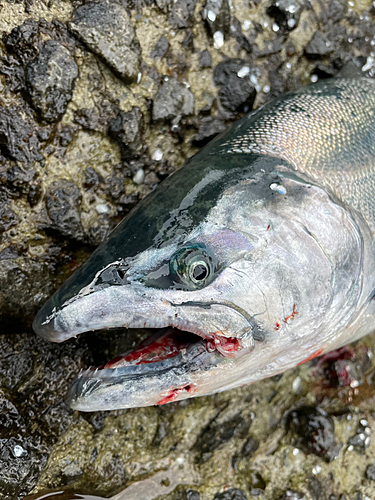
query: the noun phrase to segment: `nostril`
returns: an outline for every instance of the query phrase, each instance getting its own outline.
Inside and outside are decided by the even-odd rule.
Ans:
[[[118,269],[117,272],[118,275],[121,280],[124,280],[125,276],[125,272],[121,269]]]

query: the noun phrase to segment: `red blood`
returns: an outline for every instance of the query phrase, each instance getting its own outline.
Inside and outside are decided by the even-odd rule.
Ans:
[[[140,344],[137,348],[132,351],[114,358],[106,364],[104,368],[113,368],[130,365],[137,365],[149,363],[153,363],[168,359],[178,355],[182,348],[187,348],[192,342],[191,334],[172,329],[169,329],[166,333],[160,336],[154,335]]]
[[[267,228],[267,232],[270,228],[270,223]]]
[[[354,353],[353,349],[348,349],[345,345],[344,347],[331,351],[323,355],[321,359],[319,360],[318,365],[320,365],[326,362],[351,359],[354,357]]]
[[[169,392],[167,396],[166,396],[156,403],[156,405],[162,405],[166,404],[175,400],[182,391],[186,391],[190,394],[194,392],[196,388],[196,384],[192,384],[181,388],[177,388],[173,389]]]
[[[312,360],[321,355],[324,350],[324,348],[322,348],[318,350],[311,354],[308,358],[304,360],[297,364],[300,365]]]
[[[280,323],[276,322],[276,325],[275,329],[276,331],[280,329],[281,326]]]
[[[284,322],[287,323],[288,323],[288,320],[294,320],[296,315],[300,314],[296,310],[296,306],[294,303],[293,308],[293,310],[291,314],[288,316],[284,318]]]

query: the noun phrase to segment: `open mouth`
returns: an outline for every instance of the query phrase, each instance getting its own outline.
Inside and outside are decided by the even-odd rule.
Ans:
[[[196,334],[171,327],[167,327],[156,330],[136,347],[118,355],[97,369],[98,370],[111,370],[138,365],[157,363],[179,356],[183,358],[199,343],[209,353],[216,351],[229,358],[236,358],[242,347],[240,339],[234,338],[228,338],[218,334],[212,334],[207,338],[203,338]]]

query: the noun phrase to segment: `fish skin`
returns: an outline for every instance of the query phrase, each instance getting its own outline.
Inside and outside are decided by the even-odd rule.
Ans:
[[[100,370],[90,369],[77,376],[68,396],[68,403],[72,408],[87,411],[147,406],[222,391],[269,377],[374,331],[375,241],[375,82],[369,79],[342,79],[320,82],[282,96],[237,122],[193,157],[133,210],[82,266],[42,308],[33,322],[34,332],[49,340],[60,342],[85,331],[116,327],[145,328],[173,327],[197,334],[204,339],[190,345],[176,356],[146,364],[133,364],[127,360]]]

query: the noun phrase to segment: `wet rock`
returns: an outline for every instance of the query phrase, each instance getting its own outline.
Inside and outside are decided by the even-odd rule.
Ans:
[[[213,37],[216,32],[221,32],[226,39],[230,31],[230,25],[231,19],[229,5],[228,0],[206,0],[203,9],[201,13],[202,18],[205,22],[209,36]]]
[[[354,447],[358,451],[364,451],[370,445],[371,439],[371,429],[366,419],[361,419],[359,424],[357,428],[356,434],[349,438],[348,443],[349,446]]]
[[[320,31],[316,31],[307,45],[305,51],[308,56],[315,58],[315,57],[324,56],[329,54],[334,51],[334,47],[325,34]]]
[[[199,147],[203,146],[209,142],[216,136],[227,128],[224,123],[220,120],[213,117],[209,116],[207,117],[203,117],[200,123],[198,134],[194,138],[192,142],[195,146]]]
[[[249,37],[245,36],[242,32],[241,24],[237,18],[231,17],[230,33],[232,37],[236,40],[240,47],[250,53],[253,49],[253,45],[255,41],[256,35],[255,29],[250,31]]]
[[[45,465],[51,448],[60,433],[65,431],[73,420],[73,413],[63,402],[63,396],[59,391],[68,389],[69,379],[75,370],[79,369],[83,350],[77,342],[57,346],[44,341],[31,334],[0,335],[0,497],[16,499],[24,496],[35,486],[38,476]]]
[[[178,28],[187,28],[193,25],[194,19],[193,15],[195,7],[197,0],[178,0],[173,3],[172,9],[169,16],[169,22],[173,27]]]
[[[375,464],[373,463],[367,467],[365,475],[366,475],[366,478],[372,481],[375,481]]]
[[[152,109],[152,117],[153,121],[166,120],[171,120],[177,117],[191,115],[194,111],[194,97],[191,91],[184,85],[173,78],[171,78],[164,82],[161,88],[155,97]]]
[[[48,188],[46,198],[46,205],[48,214],[52,222],[51,229],[59,233],[64,236],[80,240],[83,238],[83,231],[81,223],[79,207],[81,200],[81,195],[77,186],[72,182],[62,179],[61,180],[52,182]]]
[[[5,231],[18,224],[20,220],[19,216],[8,206],[2,203],[1,205],[0,203],[0,236]]]
[[[90,108],[81,108],[74,113],[74,121],[85,129],[99,132],[104,134],[108,134],[109,123],[116,115],[119,111],[116,105],[106,99],[101,99],[96,103],[96,107]]]
[[[281,28],[285,30],[293,30],[298,24],[303,9],[307,7],[307,3],[303,0],[273,0],[270,6],[268,7],[267,12],[275,21],[277,25]]]
[[[255,45],[254,48],[254,52],[257,57],[267,56],[281,52],[285,38],[285,37],[281,36],[283,37],[279,37],[272,41],[266,41],[262,50],[260,49]]]
[[[120,111],[116,117],[110,121],[109,128],[109,136],[118,143],[120,147],[122,157],[125,161],[138,156],[142,153],[143,149],[142,130],[143,132],[143,117],[142,113],[138,107],[133,107],[131,111],[129,112]]]
[[[23,24],[14,28],[8,35],[4,35],[3,37],[7,50],[21,61],[25,62],[34,57],[37,56],[38,52],[39,26],[37,22],[31,19],[27,19]]]
[[[169,47],[169,44],[167,39],[162,35],[159,39],[152,52],[151,53],[151,57],[154,59],[159,59],[165,56],[166,53]]]
[[[218,64],[214,70],[213,77],[215,85],[220,87],[218,94],[221,105],[227,110],[232,112],[236,111],[251,110],[255,99],[256,93],[254,85],[251,81],[250,69],[242,59],[229,59]]]
[[[1,333],[10,333],[24,330],[25,328],[29,328],[38,309],[54,290],[56,276],[54,278],[55,268],[51,262],[31,258],[27,256],[14,256],[13,252],[9,252],[8,256],[4,255],[6,249],[2,253],[4,257],[9,257],[0,260],[0,315]]]
[[[247,497],[243,490],[235,488],[231,488],[221,493],[216,494],[213,499],[214,500],[247,500]]]
[[[343,18],[347,12],[348,8],[348,3],[344,0],[332,0],[329,4],[327,8],[327,18],[332,22],[336,22]]]
[[[287,417],[287,428],[298,437],[294,445],[308,453],[312,453],[322,458],[328,462],[332,461],[338,454],[338,447],[335,440],[334,423],[333,419],[322,409],[306,406],[296,410],[291,411]]]
[[[88,3],[77,8],[74,13],[73,21],[69,23],[69,30],[82,41],[95,53],[99,56],[126,82],[130,82],[136,80],[139,69],[141,52],[140,46],[129,16],[125,8],[117,3],[111,2],[101,2],[97,3]]]
[[[32,187],[35,189],[40,183],[37,172],[30,166],[26,164],[19,164],[9,168],[6,172],[6,180],[7,186],[11,192],[17,196],[28,195]]]
[[[251,420],[247,423],[241,415],[237,415],[227,420],[215,419],[206,427],[198,438],[194,446],[198,453],[197,462],[203,463],[210,459],[213,451],[236,435],[242,434],[242,433],[246,434],[251,424]]]
[[[85,179],[84,183],[85,187],[90,188],[95,188],[99,185],[100,181],[101,180],[99,175],[93,167],[87,167],[85,170]]]
[[[199,55],[199,60],[200,68],[207,68],[212,67],[212,58],[208,50],[207,49],[205,50],[200,52]]]
[[[59,120],[63,115],[72,97],[74,82],[78,75],[78,68],[68,49],[56,41],[50,40],[43,44],[40,50],[38,57],[29,63],[26,67],[25,71],[26,87],[33,106],[40,115],[42,119],[48,122],[54,122]]]
[[[40,160],[44,157],[40,154],[39,147],[39,142],[35,133],[32,127],[28,122],[29,120],[22,117],[20,112],[14,108],[10,108],[0,107],[0,153],[7,158],[24,162],[31,162],[36,160]]]

